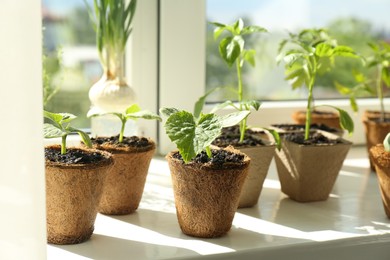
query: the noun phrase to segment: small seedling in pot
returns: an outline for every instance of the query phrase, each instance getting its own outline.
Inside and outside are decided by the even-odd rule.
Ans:
[[[325,29],[306,29],[296,34],[290,33],[289,38],[284,40],[280,43],[278,61],[285,60],[286,80],[291,80],[292,88],[295,89],[305,86],[308,90],[308,94],[306,110],[305,140],[309,139],[311,120],[311,114],[317,106],[314,106],[313,87],[314,89],[317,76],[326,72],[334,67],[336,57],[343,57],[360,58],[350,47],[346,46],[338,45],[334,39],[330,37]],[[340,117],[340,126],[352,134],[354,127],[353,121],[347,112],[337,107],[326,105],[339,111]],[[286,46],[290,47],[285,51]]]
[[[236,69],[238,82],[237,91],[238,103],[237,105],[230,101],[227,101],[215,107],[212,112],[227,106],[231,106],[239,111],[248,111],[252,108],[257,111],[261,104],[256,100],[244,100],[242,73],[242,69],[245,63],[249,63],[253,68],[255,65],[255,59],[256,51],[253,49],[245,49],[245,41],[244,36],[268,31],[264,28],[259,26],[244,26],[244,23],[242,19],[238,19],[235,23],[228,25],[215,22],[211,24],[216,26],[214,33],[214,39],[217,40],[225,32],[229,33],[219,41],[219,52],[222,58],[227,64],[230,67],[236,64]],[[248,127],[246,117],[240,124],[240,142],[243,142],[245,136],[245,132]]]
[[[167,134],[171,141],[175,143],[184,162],[187,163],[191,161],[197,155],[205,150],[209,158],[212,156],[210,146],[214,139],[220,135],[223,127],[227,127],[235,125],[239,123],[249,115],[250,111],[241,111],[222,116],[217,115],[213,113],[206,114],[200,113],[199,117],[197,117],[192,113],[174,108],[161,108],[160,113],[167,117],[167,119],[164,125]]]
[[[377,96],[380,102],[380,112],[381,110],[380,120],[383,122],[385,119],[385,111],[383,99],[384,99],[382,84],[383,84],[390,89],[390,44],[385,42],[381,42],[380,44],[371,43],[369,44],[373,52],[372,56],[368,58],[368,62],[367,67],[377,67],[376,90]]]
[[[133,104],[124,111],[124,113],[111,112],[97,113],[93,112],[95,111],[90,111],[87,115],[87,117],[93,117],[107,115],[112,115],[116,116],[120,119],[121,123],[121,128],[119,134],[119,143],[123,142],[125,127],[128,120],[134,120],[134,121],[140,118],[144,119],[153,120],[157,120],[161,121],[161,117],[158,115],[149,111],[145,110],[141,110],[141,109],[138,104]]]
[[[72,133],[78,133],[85,144],[90,148],[92,147],[91,141],[88,135],[83,131],[73,127],[71,127],[70,122],[77,118],[75,115],[67,113],[53,113],[44,111],[44,117],[50,120],[52,124],[46,123],[44,125],[44,138],[57,138],[61,137],[61,154],[66,154],[67,151],[66,146],[66,140],[68,135]]]

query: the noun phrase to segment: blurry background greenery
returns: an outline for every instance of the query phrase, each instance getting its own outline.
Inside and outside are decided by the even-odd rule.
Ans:
[[[370,50],[366,42],[381,40],[390,41],[390,20],[386,18],[383,22],[378,24],[379,15],[372,10],[390,10],[390,0],[377,0],[374,5],[367,0],[346,0],[341,2],[335,0],[324,2],[312,0],[206,0],[208,21],[227,23],[231,23],[241,17],[247,25],[259,25],[268,29],[269,33],[251,36],[246,41],[250,48],[254,48],[257,52],[255,68],[244,66],[243,71],[243,76],[245,91],[248,99],[269,100],[288,100],[306,98],[306,90],[292,91],[288,83],[284,79],[284,71],[282,65],[277,66],[275,60],[279,42],[287,36],[288,30],[294,31],[306,27],[327,27],[331,35],[338,39],[339,44],[347,44],[363,55],[367,55]],[[44,68],[44,97],[57,90],[56,94],[45,104],[45,109],[54,112],[69,112],[79,116],[74,127],[87,128],[91,125],[86,115],[90,105],[88,94],[89,88],[100,78],[102,71],[95,45],[95,34],[83,1],[79,0],[43,0]],[[217,43],[213,38],[213,26],[207,22],[206,53],[206,90],[219,86],[231,87],[236,88],[236,77],[234,68],[228,68],[219,55]],[[354,79],[350,72],[352,68],[359,70],[363,68],[360,62],[352,59],[337,59],[337,69],[317,79],[316,97],[327,98],[341,98],[333,86],[333,82],[337,81],[347,86],[354,86]],[[228,91],[217,91],[208,98],[207,102],[219,102],[228,99],[234,100],[236,95]],[[278,29],[267,27],[269,20],[282,24],[289,25]],[[376,72],[364,70],[365,75],[372,75]],[[326,11],[324,5],[332,9],[332,14]],[[332,7],[333,2],[337,2],[337,8]],[[271,13],[267,8],[274,6]],[[217,20],[222,16],[225,20]],[[353,10],[360,10],[359,14]],[[303,16],[311,18],[305,20]],[[296,23],[295,27],[289,26]]]

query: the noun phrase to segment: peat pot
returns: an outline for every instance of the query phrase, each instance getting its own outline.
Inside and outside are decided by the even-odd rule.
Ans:
[[[46,186],[47,231],[47,239],[48,243],[57,244],[76,244],[88,240],[92,235],[94,228],[94,223],[96,218],[98,205],[102,194],[103,184],[109,170],[113,164],[112,156],[108,152],[79,148],[69,148],[68,153],[72,150],[81,153],[89,154],[94,153],[101,155],[101,159],[94,163],[81,163],[71,164],[51,161],[47,159],[45,164]],[[61,148],[58,144],[53,146],[47,146],[44,150],[55,150],[59,152]]]
[[[104,185],[102,197],[98,209],[100,213],[110,215],[123,215],[133,213],[138,207],[141,200],[150,163],[156,149],[155,142],[147,138],[134,136],[124,138],[124,142],[131,143],[146,143],[143,145],[113,144],[102,140],[111,139],[117,139],[117,137],[102,137],[92,138],[94,148],[112,153],[114,160],[114,164],[109,172]]]
[[[171,173],[177,216],[180,227],[183,233],[192,236],[206,238],[219,237],[227,233],[231,228],[233,219],[238,206],[239,198],[246,177],[248,173],[250,161],[249,157],[235,150],[227,148],[229,151],[243,155],[243,161],[240,163],[224,163],[221,168],[211,163],[198,163],[192,161],[186,164],[180,159],[176,159],[177,151],[171,152],[166,156]]]
[[[277,149],[275,159],[277,170],[281,185],[281,190],[292,199],[299,202],[303,202],[322,201],[327,199],[333,187],[346,156],[352,143],[332,134],[320,132],[325,136],[332,140],[338,139],[340,143],[332,144],[315,144],[305,145],[286,140],[282,137],[282,148],[279,152]]]

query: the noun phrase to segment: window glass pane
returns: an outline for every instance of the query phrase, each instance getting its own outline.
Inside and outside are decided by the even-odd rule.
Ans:
[[[207,17],[208,21],[231,24],[241,16],[246,25],[257,25],[267,28],[268,33],[246,39],[249,48],[254,48],[257,52],[255,69],[244,64],[243,73],[244,88],[248,98],[263,100],[279,100],[298,99],[306,97],[306,90],[302,89],[293,91],[289,85],[284,79],[284,64],[276,65],[276,59],[278,46],[280,41],[288,36],[288,32],[296,33],[300,30],[306,28],[316,28],[327,27],[331,35],[337,39],[339,44],[347,44],[363,55],[367,55],[370,51],[367,42],[381,39],[389,41],[390,37],[390,21],[387,16],[390,5],[390,0],[345,0],[341,1],[331,0],[325,1],[308,0],[207,0]],[[222,60],[218,52],[218,44],[213,38],[214,26],[208,23],[207,27],[206,82],[207,89],[219,86],[229,86],[235,88],[237,80],[235,66],[229,68]],[[315,94],[316,98],[336,98],[341,97],[333,86],[333,82],[337,81],[351,87],[355,82],[351,72],[351,68],[361,69],[360,62],[346,58],[338,58],[336,69],[318,78],[316,83]],[[210,97],[209,101],[219,101],[227,98],[234,99],[236,95],[227,91],[217,91]],[[372,75],[376,72],[372,70],[364,72],[368,75]]]
[[[44,76],[46,99],[53,91],[57,91],[45,105],[45,109],[54,112],[66,112],[73,113],[79,117],[75,120],[75,127],[89,127],[90,120],[85,116],[90,106],[88,95],[89,88],[100,78],[102,72],[95,43],[95,34],[84,1],[78,0],[43,0],[42,4],[44,63]]]

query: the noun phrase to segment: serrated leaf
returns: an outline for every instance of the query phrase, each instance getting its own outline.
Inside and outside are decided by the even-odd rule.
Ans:
[[[334,55],[337,56],[347,57],[354,58],[359,58],[359,57],[351,47],[339,45],[334,48]]]
[[[334,81],[335,86],[339,93],[343,95],[347,95],[351,94],[352,90],[351,92],[351,89],[343,85],[336,81],[335,83]]]
[[[168,117],[173,114],[178,112],[181,111],[175,108],[160,108],[160,110],[159,110],[161,114],[167,117]]]
[[[126,116],[127,119],[138,119],[140,118],[148,120],[156,120],[160,121],[162,120],[160,116],[150,111],[146,110],[144,110],[140,111],[131,113],[128,113]]]
[[[246,26],[248,27],[244,27],[241,34],[244,35],[256,33],[266,32],[268,31],[264,28],[259,26]]]
[[[225,30],[225,29],[224,25],[223,27],[216,27],[214,30],[214,34],[213,32],[214,38],[214,40],[217,40],[220,36]]]
[[[228,106],[231,106],[237,109],[232,101],[228,100],[215,106],[213,108],[210,112],[211,113],[215,113],[215,112],[224,108]]]
[[[218,137],[221,133],[222,127],[222,121],[220,117],[215,114],[203,114],[200,118],[196,127],[195,131],[195,135],[194,144],[195,154],[197,154],[204,150],[206,147],[210,146],[214,139]]]
[[[221,117],[221,119],[222,127],[228,127],[236,125],[242,121],[244,119],[250,114],[250,111],[241,111],[237,112],[231,113]]]
[[[44,138],[56,138],[61,137],[67,133],[65,132],[51,124],[49,124],[45,123],[43,127]]]
[[[196,156],[195,148],[194,146],[194,142],[196,127],[195,121],[193,116],[191,113],[184,111],[180,111],[170,115],[167,120],[165,124],[166,133],[172,142],[175,143],[183,159],[186,163]]]
[[[317,45],[315,49],[315,54],[319,57],[328,57],[333,55],[334,51],[332,47],[332,46],[326,43],[321,43]]]

